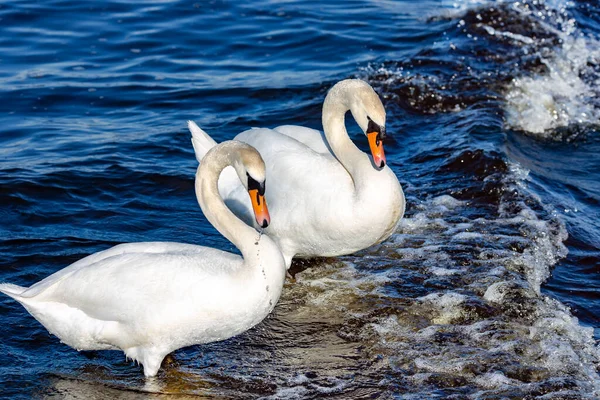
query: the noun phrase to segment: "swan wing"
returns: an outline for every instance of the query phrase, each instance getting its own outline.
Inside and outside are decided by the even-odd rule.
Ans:
[[[242,141],[256,148],[263,158],[267,167],[267,201],[274,197],[274,193],[308,191],[308,193],[317,193],[321,189],[339,183],[350,191],[351,179],[345,169],[327,149],[326,144],[322,141],[320,132],[312,129],[295,126],[283,126],[275,129],[255,128],[243,132],[236,136],[236,140]],[[269,181],[275,182],[277,184],[269,186]]]
[[[33,297],[42,292],[49,287],[72,274],[72,273],[95,264],[107,258],[127,253],[148,252],[154,251],[157,252],[165,251],[168,246],[173,245],[170,243],[130,243],[128,244],[121,244],[105,250],[87,256],[47,277],[33,285],[20,295],[24,297]]]
[[[286,125],[274,129],[254,128],[241,133],[234,138],[258,149],[267,165],[268,182],[277,182],[276,186],[271,184],[267,194],[267,201],[269,205],[273,205],[277,202],[284,203],[275,197],[282,193],[294,193],[297,189],[298,180],[296,176],[307,166],[313,166],[315,171],[323,171],[324,163],[327,168],[339,168],[334,158],[329,151],[321,132],[313,129],[298,126]],[[225,203],[232,212],[247,224],[259,228],[256,224],[250,199],[247,192],[241,183],[233,167],[227,167],[221,174],[218,185],[219,191]]]
[[[273,130],[289,137],[303,144],[319,154],[331,155],[332,153],[323,132],[310,128],[292,125],[285,125],[274,128]]]
[[[107,251],[90,256],[86,263],[76,263],[52,275],[21,293],[20,297],[37,301],[60,303],[81,311],[93,318],[106,321],[125,321],[136,320],[150,313],[177,305],[184,305],[189,298],[188,293],[197,293],[204,290],[208,299],[206,304],[210,304],[210,292],[217,290],[231,273],[242,264],[242,259],[236,255],[207,247],[177,243],[149,242],[115,246]]]
[[[200,162],[206,153],[213,147],[218,144],[210,137],[210,135],[203,130],[193,121],[189,120],[188,123],[188,127],[192,135],[192,143],[195,153],[198,162]]]
[[[288,128],[301,128],[297,130],[289,129],[288,134],[293,130],[302,140],[311,142],[311,146],[277,130],[255,128],[241,133],[235,138],[255,147],[264,159],[267,167],[266,199],[274,217],[267,232],[277,233],[283,225],[302,227],[318,224],[315,219],[326,217],[327,204],[336,204],[335,209],[342,211],[347,209],[347,204],[352,197],[353,184],[349,175],[341,164],[318,141],[319,131],[290,126]],[[247,194],[242,199],[242,191],[237,191],[237,199],[243,202],[246,214],[251,215],[251,206]]]

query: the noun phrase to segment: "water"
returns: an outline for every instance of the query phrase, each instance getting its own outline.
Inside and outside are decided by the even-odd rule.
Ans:
[[[255,329],[224,342],[182,349],[173,354],[154,381],[145,381],[140,367],[126,361],[121,352],[77,352],[60,343],[7,296],[0,299],[0,389],[3,398],[136,398],[165,395],[268,398],[524,398],[567,399],[594,398],[600,395],[600,162],[597,155],[600,151],[600,5],[591,1],[361,1],[320,3],[260,1],[245,5],[228,2],[131,2],[7,1],[0,4],[0,172],[0,280],[27,286],[86,255],[123,242],[162,240],[195,243],[234,250],[207,222],[194,199],[193,180],[196,164],[185,120],[193,119],[220,141],[250,127],[300,124],[320,129],[320,109],[327,89],[340,79],[357,76],[370,82],[383,97],[388,115],[386,154],[407,195],[407,214],[398,231],[385,243],[352,256],[296,264],[275,312]],[[366,149],[366,142],[353,122],[348,124],[355,140]]]

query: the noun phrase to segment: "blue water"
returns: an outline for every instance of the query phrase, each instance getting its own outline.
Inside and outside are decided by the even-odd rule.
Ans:
[[[222,397],[279,398],[593,398],[600,395],[600,158],[600,5],[590,1],[359,1],[319,3],[290,1],[223,2],[139,1],[134,2],[6,1],[0,8],[0,281],[29,285],[87,255],[119,243],[156,240],[194,243],[236,251],[205,219],[197,205],[193,188],[196,163],[185,122],[191,118],[220,142],[250,127],[296,124],[320,129],[322,102],[329,87],[350,76],[368,81],[380,94],[387,110],[386,158],[406,191],[408,209],[402,226],[386,243],[355,255],[294,265],[295,280],[290,280],[274,313],[256,328],[228,341],[176,351],[153,382],[144,381],[142,371],[117,352],[76,352],[51,335],[16,302],[0,297],[0,392],[3,398],[139,398],[144,392]],[[366,150],[366,141],[353,121],[347,125],[356,143]]]

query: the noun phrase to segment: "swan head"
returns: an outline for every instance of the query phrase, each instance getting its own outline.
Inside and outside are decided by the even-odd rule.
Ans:
[[[266,170],[264,162],[257,150],[247,145],[239,150],[239,157],[232,164],[236,171],[240,180],[248,192],[250,197],[257,224],[262,228],[266,228],[270,223],[270,217],[265,197]]]
[[[384,107],[378,95],[369,84],[361,80],[352,79],[352,87],[349,107],[354,118],[368,139],[369,145],[373,159],[373,163],[377,169],[381,170],[385,167],[386,161],[383,144],[386,134],[385,126],[386,116]]]

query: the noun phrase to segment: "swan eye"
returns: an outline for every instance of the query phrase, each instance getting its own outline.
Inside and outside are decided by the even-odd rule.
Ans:
[[[386,133],[385,128],[374,122],[371,118],[367,116],[369,122],[368,125],[367,130],[367,134],[377,132],[377,146],[384,138],[385,140]]]
[[[259,195],[264,196],[265,190],[265,183],[264,181],[259,183],[259,182],[250,176],[248,172],[247,173],[248,185],[248,190],[257,190]]]

